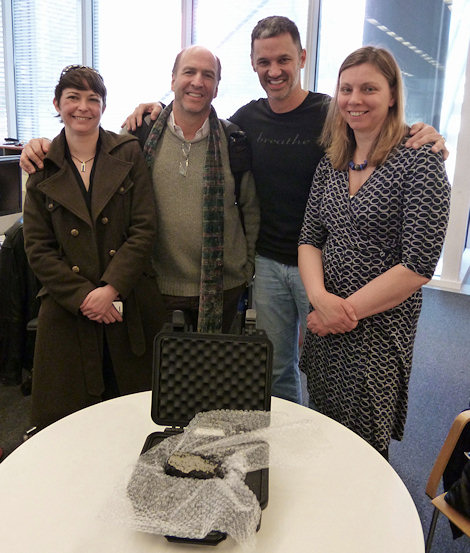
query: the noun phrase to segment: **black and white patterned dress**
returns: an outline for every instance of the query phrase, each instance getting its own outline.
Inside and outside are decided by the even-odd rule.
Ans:
[[[450,190],[441,155],[432,153],[429,144],[415,151],[401,145],[384,164],[377,167],[353,198],[349,196],[348,171],[335,171],[325,156],[319,163],[313,181],[299,242],[322,249],[325,285],[328,291],[345,299],[376,277],[398,264],[428,278],[432,277],[444,240],[448,217]],[[319,337],[308,330],[299,367],[306,373],[309,394],[321,412],[350,428],[379,450],[387,448],[391,437],[402,439],[406,417],[408,388],[415,334],[423,296],[420,290],[396,307],[361,320],[356,328],[348,333]]]

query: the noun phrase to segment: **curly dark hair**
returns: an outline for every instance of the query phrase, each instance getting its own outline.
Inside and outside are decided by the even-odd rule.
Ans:
[[[106,99],[107,91],[102,76],[96,70],[91,67],[80,65],[69,65],[62,70],[58,83],[55,89],[55,99],[58,105],[60,104],[60,100],[63,90],[67,88],[73,88],[79,90],[86,90],[90,89],[101,97],[104,105],[106,105]]]

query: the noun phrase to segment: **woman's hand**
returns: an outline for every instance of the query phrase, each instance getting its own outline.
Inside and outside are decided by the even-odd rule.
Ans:
[[[348,332],[354,329],[358,323],[354,309],[348,301],[326,291],[315,304],[315,311],[311,312],[307,321],[307,327],[313,332],[321,336],[323,336],[329,333],[335,334]]]
[[[313,310],[307,317],[307,328],[314,334],[321,336],[325,336],[330,333],[330,329],[323,324],[317,311]]]
[[[80,309],[83,315],[96,322],[108,324],[116,322],[122,322],[122,317],[115,308],[112,303],[119,295],[118,291],[112,286],[108,284],[102,287],[99,287],[90,292],[82,303]]]

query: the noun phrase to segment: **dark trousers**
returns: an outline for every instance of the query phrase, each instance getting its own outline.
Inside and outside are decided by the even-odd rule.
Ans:
[[[166,321],[171,323],[173,311],[178,310],[183,311],[187,325],[192,327],[193,332],[197,330],[198,313],[199,303],[199,296],[178,296],[162,295],[166,308]],[[245,284],[231,289],[225,290],[223,294],[223,312],[222,333],[229,333],[234,320],[237,313],[239,300],[246,287]]]

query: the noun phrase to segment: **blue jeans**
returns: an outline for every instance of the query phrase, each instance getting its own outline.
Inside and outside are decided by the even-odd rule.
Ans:
[[[257,255],[255,265],[254,296],[254,306],[256,310],[256,322],[257,328],[265,330],[273,345],[273,372],[272,395],[298,403],[302,404],[302,395],[300,375],[298,366],[299,356],[299,323],[305,336],[306,320],[309,310],[309,302],[300,277],[298,267],[285,265],[270,259]]]

